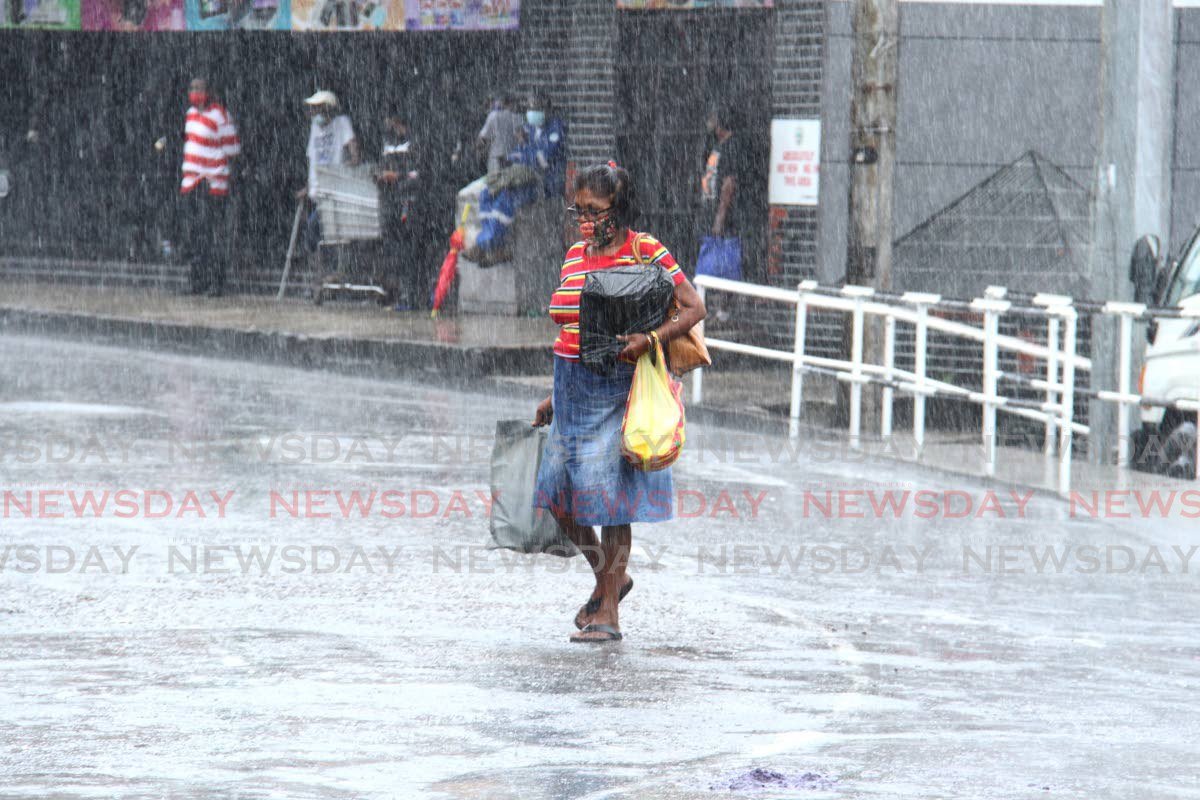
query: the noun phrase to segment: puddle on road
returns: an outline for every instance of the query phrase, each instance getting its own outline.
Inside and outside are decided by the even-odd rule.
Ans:
[[[815,790],[827,790],[835,788],[838,779],[811,772],[797,773],[784,773],[764,767],[756,767],[743,773],[719,781],[708,788],[715,790],[726,790],[730,792],[760,792],[766,790],[794,789]]]

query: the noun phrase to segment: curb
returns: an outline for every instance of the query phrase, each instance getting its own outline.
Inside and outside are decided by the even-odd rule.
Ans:
[[[287,366],[393,377],[438,374],[454,377],[547,374],[552,367],[552,354],[547,346],[465,347],[428,342],[312,336],[272,331],[238,330],[147,320],[28,309],[0,308],[0,332],[31,334],[129,346],[148,347],[191,355],[221,356]]]

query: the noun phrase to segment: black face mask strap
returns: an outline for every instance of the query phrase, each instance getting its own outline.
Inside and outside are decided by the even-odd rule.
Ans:
[[[610,202],[613,207],[613,217],[618,224],[624,224],[625,216],[625,202],[618,203],[618,198],[623,196],[620,176],[617,170],[617,164],[611,160],[605,165],[612,180],[613,190],[613,194]]]

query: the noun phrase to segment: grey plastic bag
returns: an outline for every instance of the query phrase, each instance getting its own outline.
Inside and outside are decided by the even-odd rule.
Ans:
[[[524,553],[548,553],[565,557],[577,555],[579,551],[561,531],[555,519],[547,510],[533,507],[537,475],[548,434],[547,428],[535,428],[526,420],[501,420],[497,422],[494,447],[491,458],[491,487],[493,500],[491,509],[490,532],[496,546]]]

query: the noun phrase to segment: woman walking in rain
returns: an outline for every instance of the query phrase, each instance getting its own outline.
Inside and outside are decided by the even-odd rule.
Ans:
[[[638,215],[634,186],[627,171],[612,163],[586,168],[575,179],[573,204],[568,210],[577,220],[581,240],[568,249],[550,308],[551,318],[561,326],[555,346],[553,393],[536,407],[534,426],[552,426],[537,479],[534,505],[551,510],[563,531],[586,557],[595,575],[595,589],[574,618],[578,630],[571,642],[594,643],[621,640],[618,605],[634,584],[626,572],[633,523],[666,521],[672,517],[672,481],[670,469],[645,473],[627,462],[621,452],[621,428],[636,361],[651,348],[650,331],[618,337],[624,345],[614,374],[607,377],[591,372],[580,363],[579,298],[587,273],[640,263],[660,265],[672,279],[680,314],[654,329],[663,345],[686,332],[705,317],[704,303],[666,248],[652,236],[630,230]],[[593,526],[602,528],[599,540]]]

